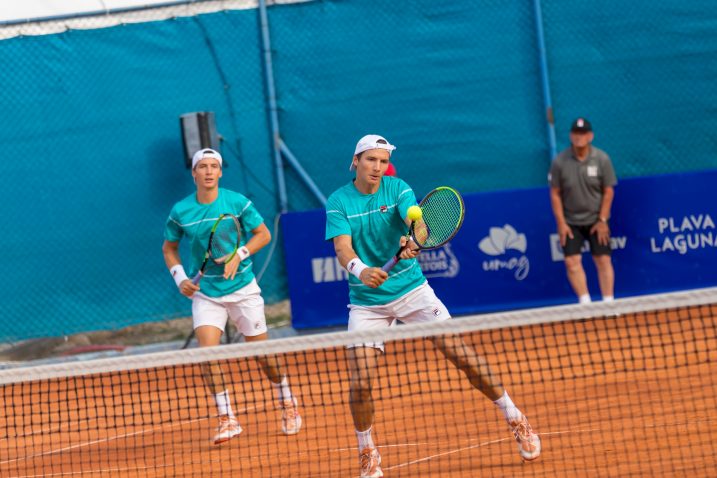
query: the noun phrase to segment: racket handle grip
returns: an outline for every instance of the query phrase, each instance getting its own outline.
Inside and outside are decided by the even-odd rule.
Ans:
[[[385,263],[381,268],[384,272],[388,272],[397,264],[399,260],[399,256],[394,256]]]
[[[192,283],[195,285],[197,285],[199,282],[202,276],[202,273],[200,272],[196,274],[192,280]]]

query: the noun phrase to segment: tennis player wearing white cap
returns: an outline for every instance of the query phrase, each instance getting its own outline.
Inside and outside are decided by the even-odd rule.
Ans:
[[[222,157],[216,150],[202,149],[195,153],[192,160],[192,173],[197,191],[176,203],[170,213],[165,225],[162,251],[166,264],[181,294],[192,299],[193,326],[200,347],[218,346],[228,319],[232,320],[247,342],[266,340],[268,336],[264,312],[264,301],[252,270],[251,256],[271,241],[271,235],[262,218],[250,200],[241,194],[218,187],[222,174]],[[225,265],[208,264],[200,283],[196,285],[189,279],[183,267],[178,249],[180,240],[185,236],[190,244],[193,276],[203,261],[211,228],[220,215],[225,213],[235,214],[241,225],[241,245],[236,256]],[[203,379],[215,399],[219,417],[219,426],[212,440],[214,444],[220,444],[242,433],[232,409],[229,390],[219,364],[202,364]],[[298,433],[303,423],[279,358],[274,356],[257,359],[264,373],[274,386],[278,402],[282,411],[281,428],[284,434],[291,435]]]
[[[355,178],[332,194],[326,204],[327,221],[325,239],[333,241],[338,260],[349,273],[349,330],[382,330],[393,326],[396,320],[406,323],[426,323],[450,320],[450,313],[428,284],[416,259],[419,251],[407,248],[400,254],[401,260],[388,274],[380,268],[395,252],[396,244],[406,245],[405,233],[410,222],[407,212],[409,207],[416,204],[416,197],[410,186],[399,178],[385,176],[393,152],[396,148],[380,135],[366,135],[357,143],[349,169],[355,172]],[[526,460],[535,460],[541,453],[540,439],[482,358],[458,336],[439,336],[430,339],[449,361],[466,375],[471,385],[493,401],[502,412],[517,442],[520,455]],[[381,457],[372,437],[374,418],[372,386],[384,348],[383,342],[361,343],[348,347],[350,373],[349,402],[358,442],[360,476],[366,478],[382,478]],[[372,238],[386,238],[379,241]]]

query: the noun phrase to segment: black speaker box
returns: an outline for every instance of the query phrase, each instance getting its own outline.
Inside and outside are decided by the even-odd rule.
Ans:
[[[192,157],[196,151],[206,148],[210,148],[220,152],[220,140],[216,130],[215,117],[214,112],[194,112],[184,114],[180,116],[180,123],[184,150],[185,162],[185,166],[190,170],[192,162]]]

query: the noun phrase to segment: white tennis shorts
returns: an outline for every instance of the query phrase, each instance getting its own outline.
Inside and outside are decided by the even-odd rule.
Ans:
[[[437,296],[431,287],[425,283],[401,297],[387,304],[374,306],[365,306],[349,304],[349,317],[348,330],[380,330],[394,326],[397,320],[406,323],[420,323],[441,322],[451,318],[450,314],[445,306]],[[377,348],[384,351],[384,342],[368,342],[350,345],[347,348],[363,346]]]
[[[264,301],[261,295],[261,290],[256,281],[256,279],[237,291],[221,297],[209,297],[199,292],[195,293],[192,300],[193,329],[208,325],[216,327],[224,332],[228,317],[233,321],[238,331],[246,337],[253,337],[267,332],[266,320],[264,310]]]

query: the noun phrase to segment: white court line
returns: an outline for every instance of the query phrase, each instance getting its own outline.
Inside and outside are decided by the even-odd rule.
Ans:
[[[495,444],[508,440],[513,440],[513,438],[502,438],[500,439],[493,440],[451,450],[428,456],[422,458],[391,466],[384,468],[387,470],[391,470],[401,468],[428,461],[445,456],[484,446]]]
[[[514,441],[512,437],[497,439],[447,451],[391,466],[387,467],[382,467],[386,470],[392,470],[428,461],[445,456],[484,446],[492,445],[506,441]],[[567,434],[595,432],[603,431],[603,428],[589,428],[585,429],[569,429],[561,431],[547,432],[542,432],[538,434],[542,437],[547,436]],[[385,448],[403,446],[413,446],[413,444],[400,444],[398,445],[380,446],[377,448]],[[676,426],[684,423],[679,422],[667,424],[659,424],[659,426]],[[657,428],[657,424],[651,426]]]
[[[26,456],[0,462],[0,465],[8,464],[40,457],[52,455],[72,450],[103,443],[107,443],[121,439],[151,433],[166,428],[170,429],[179,427],[200,421],[209,419],[214,417],[204,417],[190,420],[167,425],[161,425],[135,432],[112,436],[101,439],[80,443],[70,446]],[[100,473],[104,470],[92,470],[88,471],[46,474],[40,475],[48,477],[53,476],[64,476],[73,475],[77,473]],[[259,411],[264,408],[251,407],[238,410],[237,414],[252,411]],[[32,478],[38,475],[20,475],[12,478]]]
[[[495,444],[507,441],[514,441],[513,437],[506,437],[498,439],[492,440],[454,449],[398,464],[387,467],[381,467],[385,470],[393,470],[429,461],[449,455],[466,451],[472,449]],[[590,429],[579,429],[550,432],[545,432],[539,433],[540,436],[561,435],[561,434],[593,432],[602,430],[598,428],[592,428]],[[378,446],[378,448],[404,447],[409,446],[418,446],[429,445],[428,443],[421,443],[417,444],[409,443],[398,444],[382,446]],[[435,442],[430,444],[435,446]]]
[[[458,453],[472,449],[495,444],[507,441],[512,441],[515,439],[511,437],[506,437],[498,439],[492,440],[443,452],[418,459],[384,468],[387,470],[392,470],[416,464],[452,454]],[[569,430],[553,432],[545,432],[539,433],[539,436],[546,436],[573,433],[593,432],[601,430],[599,429],[580,429],[578,430]],[[403,446],[401,445],[392,445],[395,446]],[[387,447],[378,447],[381,448],[389,448]]]
[[[506,441],[514,441],[511,436],[497,439],[461,447],[383,468],[387,470],[393,470],[421,463],[445,456]],[[9,478],[33,478],[48,477],[71,476],[76,474],[133,471],[164,467],[168,465],[156,465],[158,466],[140,467],[120,469],[94,470],[74,472],[66,472],[38,475],[19,475]],[[77,445],[24,458],[24,459],[47,455],[94,444],[155,431],[162,426],[130,434],[127,434]],[[604,430],[600,428],[588,428],[586,429],[570,429],[559,431],[538,433],[541,437],[574,433],[598,432]],[[436,441],[431,443],[403,443],[378,446],[379,449],[435,445]],[[207,419],[214,417],[205,417],[172,425],[171,428]],[[350,448],[338,448],[330,449],[329,453],[352,451],[356,448]],[[675,426],[684,424],[688,422],[674,422],[665,424],[653,425],[653,427],[664,426]],[[253,407],[241,410],[240,413],[252,410],[256,411],[261,409]],[[7,464],[21,459],[17,459],[1,462],[0,464]],[[177,467],[177,463],[171,465]]]
[[[35,458],[45,456],[47,456],[93,445],[102,443],[106,443],[125,438],[151,433],[165,427],[165,425],[160,425],[155,427],[134,432],[112,436],[105,438],[81,443],[57,449],[17,458],[0,462],[0,465],[2,465]],[[208,417],[195,419],[185,422],[180,422],[175,424],[171,424],[168,428],[173,428],[198,421],[207,419]]]

